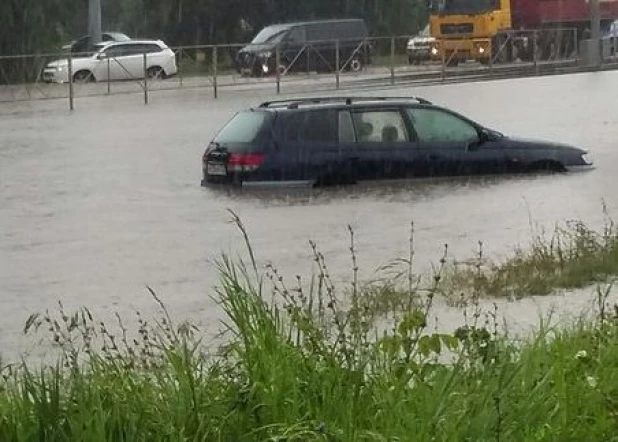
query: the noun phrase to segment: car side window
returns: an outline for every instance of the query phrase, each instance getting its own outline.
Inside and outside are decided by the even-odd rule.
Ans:
[[[121,56],[126,55],[126,53],[125,48],[121,45],[117,46],[114,46],[107,49],[102,53],[103,57],[108,58],[106,57],[113,58]]]
[[[147,47],[146,45],[138,44],[131,44],[129,45],[125,45],[125,51],[124,55],[129,56],[136,55],[140,55],[144,53],[144,52],[148,52]]]
[[[302,26],[298,26],[291,29],[285,39],[286,43],[303,43],[305,40],[305,28]]]
[[[336,143],[338,138],[337,134],[336,117],[337,119],[336,111],[332,110],[321,110],[317,111],[295,112],[287,116],[285,121],[284,140],[288,142]]]
[[[466,121],[456,116],[444,111],[438,109],[420,108],[411,108],[406,110],[420,142],[468,142],[478,138],[478,133],[475,127]]]
[[[162,52],[163,49],[158,45],[154,44],[147,44],[145,48],[147,53],[153,53]]]
[[[356,138],[352,117],[349,111],[340,111],[339,114],[338,127],[339,143],[356,143]]]
[[[352,114],[355,128],[358,135],[358,141],[362,143],[401,143],[408,142],[409,138],[407,129],[401,113],[395,110],[387,111],[372,111],[356,112]]]

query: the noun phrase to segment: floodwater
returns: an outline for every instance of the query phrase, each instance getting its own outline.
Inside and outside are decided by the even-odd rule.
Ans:
[[[479,240],[484,242],[484,254],[497,259],[530,242],[533,232],[575,218],[599,227],[603,221],[602,203],[615,215],[618,204],[616,181],[618,174],[618,115],[615,111],[618,83],[616,71],[559,76],[400,89],[371,90],[364,93],[401,96],[418,95],[452,108],[505,133],[561,141],[589,148],[598,167],[591,172],[554,176],[498,177],[364,185],[340,189],[241,192],[200,188],[201,154],[209,138],[236,110],[273,97],[245,91],[213,100],[209,90],[161,92],[151,95],[149,107],[142,104],[138,95],[78,99],[76,112],[68,113],[64,100],[0,105],[0,353],[8,358],[29,351],[32,344],[21,332],[28,315],[64,304],[68,311],[83,306],[104,317],[116,312],[128,317],[137,310],[147,317],[156,313],[156,305],[144,286],[153,287],[176,319],[190,319],[211,333],[219,329],[220,311],[210,297],[218,280],[215,262],[222,252],[245,255],[242,235],[230,221],[229,209],[237,213],[245,223],[259,264],[271,262],[292,282],[297,274],[310,277],[313,256],[308,241],[314,240],[327,259],[332,276],[339,282],[352,275],[347,224],[354,228],[361,275],[370,279],[378,266],[408,253],[409,224],[414,221],[416,263],[421,270],[440,259],[445,243],[453,260],[473,257]],[[534,323],[539,315],[534,306],[548,307],[552,300],[562,309],[579,308],[593,290],[585,290],[570,301],[569,296],[502,306],[513,317]],[[443,320],[455,321],[452,311]]]

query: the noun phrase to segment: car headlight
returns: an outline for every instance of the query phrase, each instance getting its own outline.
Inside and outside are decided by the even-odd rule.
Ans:
[[[437,47],[433,46],[435,47],[432,47],[431,51],[433,55],[437,55],[438,54],[438,50]]]
[[[587,165],[592,165],[593,163],[593,161],[591,156],[587,151],[585,154],[584,152],[581,156],[582,161]]]

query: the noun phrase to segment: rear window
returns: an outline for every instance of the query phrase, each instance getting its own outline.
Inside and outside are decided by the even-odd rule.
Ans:
[[[337,112],[334,110],[322,110],[318,111],[301,111],[290,113],[285,120],[284,141],[295,143],[301,142],[320,143],[337,143]]]
[[[256,141],[264,132],[266,128],[268,128],[273,117],[270,112],[250,111],[244,111],[235,115],[214,138],[215,142],[223,144],[229,143],[233,144],[240,143],[251,143]]]

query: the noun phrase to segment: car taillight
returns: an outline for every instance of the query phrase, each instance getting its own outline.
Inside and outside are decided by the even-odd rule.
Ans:
[[[261,166],[264,160],[265,154],[251,154],[235,153],[231,153],[228,159],[227,165],[229,170],[238,171],[252,171],[256,169]]]

